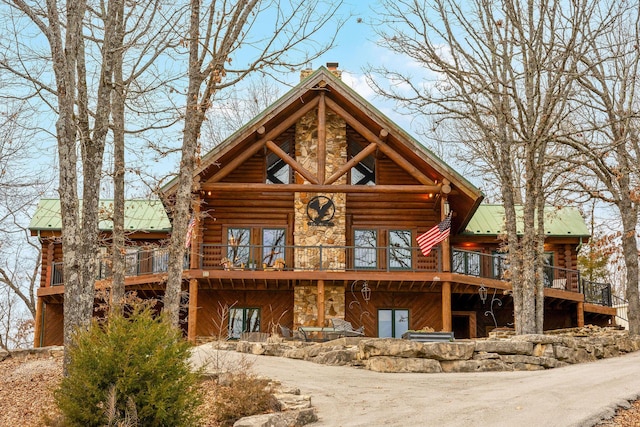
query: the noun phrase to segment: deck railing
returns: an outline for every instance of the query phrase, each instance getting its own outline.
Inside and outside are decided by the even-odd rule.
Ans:
[[[168,269],[169,253],[167,248],[155,248],[153,249],[143,249],[131,250],[125,254],[125,275],[126,277],[150,274],[165,273]],[[51,286],[64,285],[63,263],[61,262],[52,263]],[[105,279],[112,276],[111,260],[106,257],[99,262],[97,274],[97,280]],[[183,266],[184,270],[189,268],[189,253],[187,251]]]
[[[616,297],[612,293],[611,285],[608,283],[601,283],[585,280],[581,280],[581,293],[583,293],[585,297],[585,302],[606,306],[613,307],[613,297]]]
[[[505,256],[501,254],[491,254],[455,249],[452,252],[451,270],[455,273],[491,279],[496,279],[501,280],[505,279],[505,273],[508,269]]]
[[[442,271],[442,260],[440,248],[434,248],[428,257],[423,256],[418,247],[400,246],[378,247],[332,246],[288,246],[236,245],[202,244],[200,254],[200,269],[264,270],[315,271],[429,271]]]
[[[612,294],[612,305],[610,305],[618,310],[616,315],[618,324],[626,324],[628,327],[628,300],[621,298],[614,294]]]
[[[440,248],[436,248],[426,257],[415,247],[392,246],[388,247],[321,246],[280,246],[204,244],[200,246],[199,263],[200,269],[314,271],[360,271],[383,272],[442,272],[442,253]],[[580,279],[580,271],[556,267],[545,267],[543,271],[545,287],[585,294],[585,302],[606,306],[622,305],[625,301],[612,294],[611,285],[606,283],[598,283]],[[504,254],[491,254],[453,249],[451,257],[451,272],[460,274],[498,280],[507,280],[508,265]],[[169,256],[168,248],[130,250],[125,257],[125,276],[136,276],[167,272]],[[62,263],[52,263],[51,286],[64,284]],[[99,264],[98,279],[111,277],[110,260],[106,258]],[[188,252],[185,257],[184,268],[189,269]]]

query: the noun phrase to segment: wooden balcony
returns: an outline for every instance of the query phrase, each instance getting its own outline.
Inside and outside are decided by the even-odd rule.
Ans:
[[[198,269],[189,269],[189,259],[185,258],[185,278],[226,278],[234,280],[248,280],[254,282],[273,280],[320,279],[356,280],[364,275],[380,282],[429,282],[448,281],[470,285],[493,283],[496,287],[508,289],[508,267],[505,256],[452,249],[451,272],[442,272],[442,251],[436,247],[426,258],[417,247],[371,247],[335,246],[290,246],[268,247],[256,245],[237,246],[206,244],[200,246]],[[587,303],[611,307],[612,299],[611,285],[581,280],[579,271],[548,266],[544,268],[544,284],[554,296],[567,292],[583,294]],[[165,275],[168,265],[168,248],[133,251],[126,255],[126,276],[128,282],[142,283],[145,277]],[[50,286],[63,285],[62,263],[53,263]],[[109,279],[111,273],[107,262],[101,262],[97,280]]]

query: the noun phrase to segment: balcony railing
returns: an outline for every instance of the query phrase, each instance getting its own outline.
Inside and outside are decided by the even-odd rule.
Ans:
[[[441,251],[437,247],[426,257],[422,255],[419,248],[407,246],[371,247],[339,246],[290,246],[234,245],[202,244],[200,254],[200,269],[235,269],[254,270],[273,269],[295,271],[433,271],[442,271]]]
[[[454,249],[452,252],[452,259],[451,268],[452,272],[472,276],[485,278],[502,280],[506,279],[505,274],[508,268],[505,256],[498,254],[489,254],[477,252]]]
[[[440,248],[434,248],[426,258],[417,247],[392,246],[388,247],[321,246],[283,246],[238,245],[204,244],[200,246],[199,265],[201,269],[311,271],[360,271],[383,272],[442,272],[442,253]],[[581,280],[579,271],[555,267],[545,267],[543,273],[544,287],[575,292],[584,293],[586,302],[611,307],[617,297],[612,293],[610,284]],[[488,279],[508,280],[508,265],[504,254],[491,254],[453,249],[451,257],[451,272]],[[168,248],[146,249],[128,251],[125,257],[125,276],[136,276],[167,272],[169,259]],[[51,286],[62,285],[64,281],[62,263],[52,263]],[[105,258],[99,265],[98,280],[111,277],[110,260]],[[184,262],[184,268],[189,269],[188,253]]]
[[[607,283],[599,283],[591,281],[582,280],[581,285],[581,293],[583,293],[585,297],[585,302],[606,306],[613,307],[613,299],[614,295],[612,293],[611,285]]]
[[[157,248],[155,249],[141,249],[131,250],[125,254],[125,277],[162,273],[167,272],[168,268],[169,255],[168,248]],[[52,263],[51,286],[55,286],[64,284],[63,266],[62,262]],[[105,279],[112,276],[111,262],[111,258],[104,258],[99,262],[97,276],[97,280]],[[186,253],[183,268],[188,270],[189,266],[189,253]]]

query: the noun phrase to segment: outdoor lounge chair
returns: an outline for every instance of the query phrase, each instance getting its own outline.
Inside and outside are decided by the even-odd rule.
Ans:
[[[354,329],[351,323],[342,319],[335,318],[331,319],[333,326],[336,331],[344,334],[344,336],[351,337],[364,336],[364,325],[357,329]]]
[[[285,326],[281,325],[278,325],[281,331],[282,337],[286,340],[304,340],[304,338],[301,333],[297,331],[293,331],[289,328]]]

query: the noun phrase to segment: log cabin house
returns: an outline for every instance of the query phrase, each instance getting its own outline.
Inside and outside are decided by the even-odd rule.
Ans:
[[[483,193],[343,83],[336,63],[315,71],[303,70],[300,84],[202,158],[194,178],[193,229],[184,274],[185,309],[182,318],[186,335],[193,341],[200,337],[238,338],[242,332],[275,332],[279,325],[292,329],[304,326],[327,327],[331,318],[345,319],[371,337],[399,337],[407,330],[453,331],[456,338],[485,337],[492,328],[513,325],[513,306],[509,291],[511,286],[499,239],[505,213],[500,206],[482,205]],[[605,325],[615,321],[615,309],[611,307],[611,290],[607,285],[585,284],[577,270],[577,251],[590,235],[578,211],[571,208],[549,208],[546,213],[545,270],[545,330],[591,323]],[[161,201],[130,200],[126,205],[126,228],[130,233],[127,254],[127,290],[136,290],[140,296],[162,298],[167,259],[166,242],[172,227]],[[31,233],[39,237],[43,248],[41,283],[38,292],[35,346],[61,344],[64,283],[61,267],[60,205],[58,200],[41,200],[30,225]],[[424,256],[416,244],[416,237],[438,224],[451,211],[450,236]],[[109,286],[107,248],[97,285]],[[163,189],[168,200],[175,189],[173,181]],[[100,230],[108,238],[111,226],[106,220]]]

